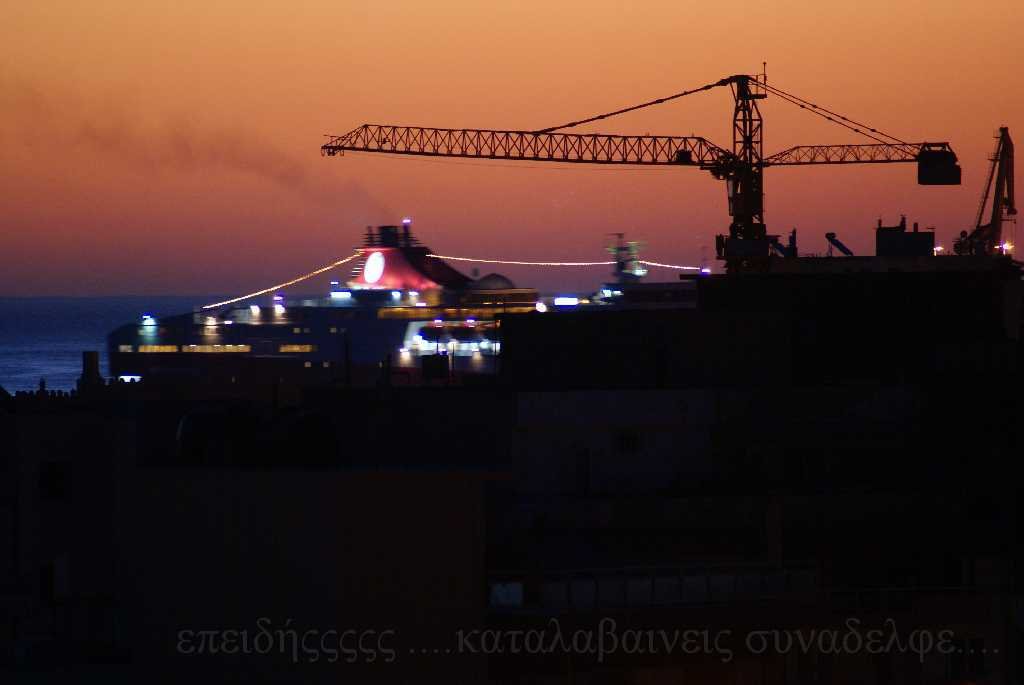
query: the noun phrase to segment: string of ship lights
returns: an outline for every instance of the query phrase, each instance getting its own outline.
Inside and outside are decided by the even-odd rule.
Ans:
[[[528,261],[487,259],[451,256],[447,255],[428,254],[427,256],[432,258],[446,260],[479,263],[509,265],[578,267],[601,266],[615,265],[616,261],[578,262],[562,262]],[[680,270],[687,270],[700,271],[702,267],[669,264],[644,260],[635,260],[640,264],[647,266],[666,268]]]
[[[287,281],[253,292],[230,299],[201,306],[203,310],[216,308],[232,304],[270,293],[304,281],[343,265],[362,256],[362,252],[357,252],[349,256]],[[427,257],[436,259],[465,262],[508,265],[529,266],[574,267],[608,266],[616,264],[616,261],[571,262],[528,261],[487,259],[431,254]],[[701,267],[669,264],[644,260],[636,260],[641,264],[647,266],[690,271],[701,271]]]
[[[511,265],[538,266],[553,266],[576,267],[614,265],[615,261],[581,262],[562,262],[528,261],[504,260],[461,257],[432,254],[428,254],[427,257],[443,260],[479,263]]]
[[[638,260],[640,264],[647,266],[672,269],[681,270],[706,272],[706,267],[689,266],[668,264],[644,260]]]
[[[361,256],[362,252],[357,252],[347,257],[339,260],[308,273],[285,282],[231,299],[215,303],[204,305],[202,309],[210,309],[236,303],[240,301],[266,294],[301,282],[349,262]]]

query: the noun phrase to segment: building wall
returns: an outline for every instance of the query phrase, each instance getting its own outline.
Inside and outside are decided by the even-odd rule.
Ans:
[[[288,618],[299,631],[395,631],[383,645],[396,653],[392,664],[385,655],[360,657],[354,664],[299,664],[303,677],[334,679],[341,676],[395,683],[413,673],[477,678],[483,664],[467,658],[452,662],[408,652],[413,649],[450,648],[457,629],[481,624],[484,529],[480,479],[452,473],[361,473],[332,471],[177,469],[138,470],[132,492],[125,494],[125,526],[121,543],[120,580],[129,614],[126,618],[133,653],[143,658],[163,660],[171,668],[229,667],[240,673],[296,672],[290,656],[183,656],[177,648],[179,630],[247,629],[256,633],[258,619],[270,619],[274,629],[285,629]]]
[[[55,653],[78,664],[93,662],[101,651],[79,649],[83,638],[109,640],[107,658],[143,668],[152,663],[177,680],[214,671],[243,678],[397,680],[441,678],[503,682],[678,682],[679,678],[719,683],[998,682],[1016,672],[1005,658],[1020,635],[1011,614],[1019,586],[1019,436],[1013,428],[1020,406],[1013,377],[983,384],[937,382],[553,391],[490,388],[323,390],[297,396],[298,407],[278,408],[253,401],[149,397],[136,387],[144,401],[23,404],[4,418],[16,450],[8,463],[18,484],[19,582],[28,584],[27,608],[5,605],[18,621],[17,644],[40,655],[46,635]],[[952,629],[958,638],[992,651],[968,668],[959,656],[933,654],[918,662],[903,653],[888,657],[746,656],[727,663],[712,659],[625,657],[598,663],[586,656],[548,655],[531,658],[446,653],[463,627],[528,628],[548,625],[552,618],[592,628],[605,616],[635,628],[818,629],[856,617],[873,626],[892,617],[902,629]],[[287,655],[185,654],[179,631],[259,630],[261,618],[270,629],[395,629],[394,647],[422,650],[392,664],[294,665]],[[71,461],[66,499],[43,497],[53,486],[42,464]],[[208,420],[185,447],[176,441],[182,418],[198,412]],[[45,566],[53,561],[50,596],[42,595]],[[68,574],[58,575],[56,559],[66,553]]]

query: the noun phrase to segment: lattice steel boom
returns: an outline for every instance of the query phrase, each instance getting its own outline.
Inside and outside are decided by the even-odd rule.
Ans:
[[[330,137],[321,149],[322,155],[333,156],[349,151],[451,157],[547,162],[646,165],[692,165],[706,168],[722,164],[732,158],[732,154],[701,137],[669,136],[631,136],[600,134],[569,134],[565,133],[432,128],[365,124],[343,135]]]
[[[920,151],[925,143],[913,143],[909,144],[860,144],[795,146],[766,157],[763,161],[764,166],[826,164],[877,163],[908,162],[916,162]]]

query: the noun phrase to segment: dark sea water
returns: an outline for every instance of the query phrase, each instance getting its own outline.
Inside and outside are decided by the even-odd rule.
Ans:
[[[74,387],[81,372],[81,353],[85,350],[96,350],[101,352],[101,372],[109,376],[106,354],[105,336],[119,325],[140,321],[142,313],[149,313],[157,317],[191,311],[195,305],[217,300],[217,296],[68,297],[0,298],[0,385],[10,392],[36,389],[41,378],[46,378],[47,388],[68,390]]]

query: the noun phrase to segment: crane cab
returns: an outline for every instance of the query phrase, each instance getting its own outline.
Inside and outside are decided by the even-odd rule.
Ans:
[[[950,147],[948,143],[923,143],[917,158],[918,170],[918,184],[923,185],[959,185],[961,181],[961,169],[957,163],[957,156]]]

